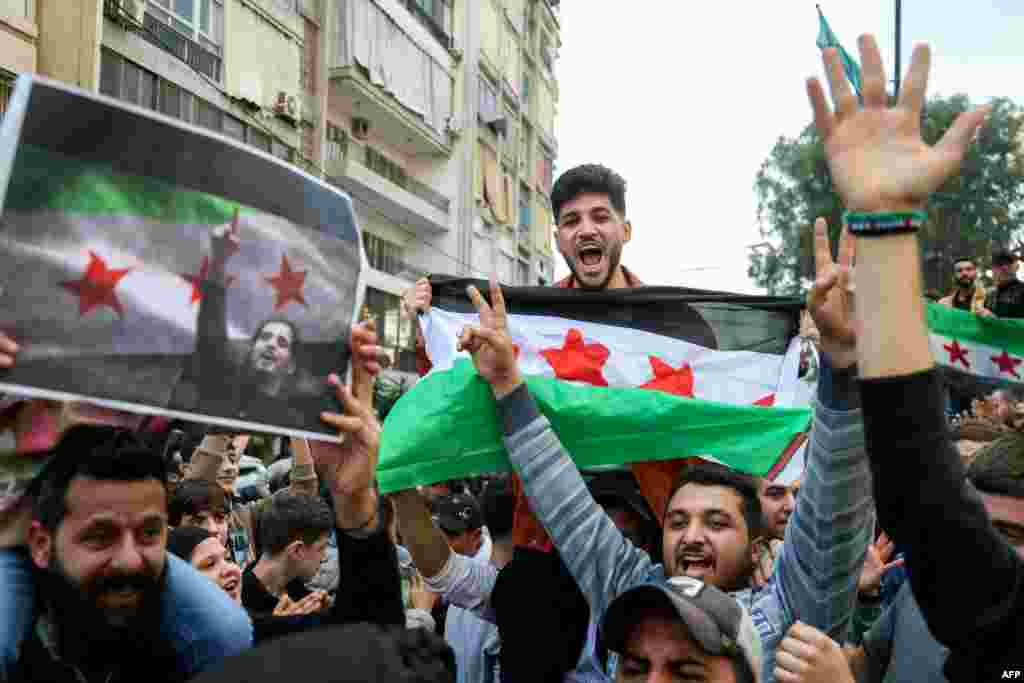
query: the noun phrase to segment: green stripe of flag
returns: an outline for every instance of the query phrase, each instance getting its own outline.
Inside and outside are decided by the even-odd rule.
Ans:
[[[178,224],[222,224],[230,221],[237,207],[242,214],[256,211],[213,195],[181,188],[167,182],[153,178],[122,174],[105,164],[87,163],[40,148],[22,145],[19,149],[5,200],[5,210],[35,211],[40,210],[55,210],[88,215],[130,215]]]
[[[795,436],[809,428],[810,410],[736,406],[690,399],[648,389],[592,387],[534,375],[526,381],[543,414],[550,419],[559,438],[580,468],[708,454],[736,469],[759,475],[766,474]],[[467,359],[460,360],[449,370],[435,371],[418,382],[395,404],[384,425],[378,471],[381,491],[385,493],[439,481],[510,469],[492,392]]]
[[[972,342],[1004,350],[1015,356],[1024,356],[1024,320],[1014,320],[982,317],[975,314],[935,303],[930,303],[927,308],[927,320],[929,332],[962,342]]]

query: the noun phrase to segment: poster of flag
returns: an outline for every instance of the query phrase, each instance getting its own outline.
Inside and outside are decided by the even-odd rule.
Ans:
[[[733,295],[659,286],[588,293],[565,289],[504,287],[511,336],[519,351],[519,364],[531,391],[575,462],[582,468],[701,456],[762,476],[782,468],[781,458],[792,455],[809,423],[812,385],[798,377],[801,343],[797,336],[800,302],[796,300]],[[471,283],[486,292],[484,282],[434,279],[432,308],[419,320],[434,369],[399,400],[385,420],[378,474],[382,492],[485,472],[509,470],[491,390],[476,372],[468,355],[455,349],[460,329],[479,320],[464,290]]]
[[[348,197],[278,160],[158,114],[39,79],[21,79],[0,133],[0,178],[4,178],[0,254],[5,266],[0,287],[0,328],[22,346],[14,369],[0,371],[0,391],[50,398],[88,400],[131,411],[180,417],[235,429],[335,439],[318,418],[323,409],[339,410],[325,379],[330,372],[346,373],[348,330],[361,299],[362,246]]]

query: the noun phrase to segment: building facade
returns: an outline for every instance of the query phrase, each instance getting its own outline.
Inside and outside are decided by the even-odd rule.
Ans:
[[[15,73],[34,72],[140,105],[223,134],[283,159],[341,188],[351,196],[364,233],[370,271],[366,306],[392,355],[393,371],[411,374],[415,369],[412,321],[401,317],[398,295],[418,277],[430,273],[480,277],[496,272],[503,283],[517,285],[547,284],[553,280],[552,222],[549,199],[557,146],[554,129],[558,92],[553,66],[560,40],[558,2],[553,0],[0,0],[0,102],[5,103]]]

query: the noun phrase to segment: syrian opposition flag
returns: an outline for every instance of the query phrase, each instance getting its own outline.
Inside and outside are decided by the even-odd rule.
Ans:
[[[774,469],[808,427],[810,386],[798,379],[800,343],[795,337],[800,303],[792,300],[731,295],[674,288],[645,288],[592,292],[546,288],[505,288],[510,333],[519,350],[519,363],[531,391],[577,465],[584,468],[696,456],[709,458],[759,476]],[[383,492],[509,468],[491,390],[477,374],[468,355],[455,350],[460,329],[479,320],[464,290],[471,282],[486,292],[486,284],[467,280],[435,280],[432,308],[419,320],[434,369],[397,402],[385,421],[378,475]]]
[[[966,311],[932,303],[926,307],[931,349],[936,362],[945,368],[950,382],[975,395],[1008,383],[1024,383],[1024,320],[985,318]]]
[[[0,257],[3,263],[0,328],[23,346],[14,370],[0,371],[0,381],[12,392],[24,387],[43,397],[97,399],[120,407],[155,412],[167,407],[197,343],[198,315],[206,296],[202,285],[210,271],[211,233],[217,228],[237,224],[239,248],[228,261],[222,320],[233,353],[243,352],[262,321],[283,317],[298,327],[304,372],[319,382],[339,363],[339,340],[346,340],[355,305],[360,264],[359,239],[348,242],[209,194],[186,189],[152,178],[119,173],[100,163],[84,163],[49,150],[20,145],[7,190],[0,236]],[[310,417],[310,427],[320,424],[315,411]],[[232,370],[223,368],[224,382]],[[300,428],[283,420],[281,426]]]

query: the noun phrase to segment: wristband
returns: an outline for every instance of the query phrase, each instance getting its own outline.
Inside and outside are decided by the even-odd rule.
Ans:
[[[881,236],[889,234],[908,233],[914,233],[922,226],[927,219],[927,211],[864,213],[847,211],[843,214],[843,219],[851,234],[862,236]]]

